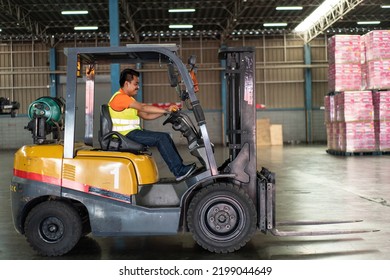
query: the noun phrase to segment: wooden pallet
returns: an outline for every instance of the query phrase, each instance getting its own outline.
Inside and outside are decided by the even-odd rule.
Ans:
[[[325,151],[328,153],[328,154],[340,156],[371,156],[386,155],[390,155],[390,151],[355,151],[351,152],[334,150],[329,149]]]

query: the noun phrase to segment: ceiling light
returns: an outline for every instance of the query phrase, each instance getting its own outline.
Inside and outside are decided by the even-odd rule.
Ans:
[[[195,9],[191,8],[187,8],[189,9],[169,9],[168,11],[171,13],[178,13],[191,12],[195,12]]]
[[[75,11],[70,10],[68,11],[61,11],[61,14],[64,15],[73,15],[88,14],[88,11],[86,10],[73,10]]]
[[[173,29],[176,28],[187,29],[185,28],[189,29],[193,28],[193,25],[189,24],[171,24],[173,25],[169,25],[169,28]]]
[[[76,26],[75,25],[74,30],[96,30],[99,28],[96,26]]]
[[[287,11],[296,10],[301,10],[304,8],[301,6],[279,6],[275,8],[277,9],[275,10],[283,10]]]
[[[266,27],[282,27],[287,26],[287,23],[264,23],[263,26]]]
[[[341,0],[326,0],[316,9],[303,21],[293,30],[296,32],[304,32],[314,26],[317,22],[337,5]]]
[[[381,8],[387,9],[385,8],[390,8],[390,5],[381,5]]]
[[[361,21],[356,23],[359,25],[373,25],[380,24],[380,21]]]

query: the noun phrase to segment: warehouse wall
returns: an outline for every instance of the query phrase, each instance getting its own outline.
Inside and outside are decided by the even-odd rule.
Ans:
[[[303,43],[300,39],[283,35],[278,36],[266,36],[254,38],[244,38],[228,42],[228,47],[251,46],[255,47],[256,69],[256,103],[265,105],[265,109],[258,110],[257,118],[269,118],[272,124],[283,124],[283,138],[286,143],[306,142],[307,136],[305,102],[304,50]],[[50,95],[49,47],[38,42],[21,43],[1,44],[0,49],[0,97],[6,97],[21,103],[18,117],[0,116],[0,133],[1,137],[0,148],[13,148],[18,147],[22,144],[31,142],[30,132],[22,128],[29,122],[26,116],[28,105],[38,97]],[[180,45],[180,54],[184,62],[192,53],[197,56],[198,68],[198,80],[200,84],[200,92],[198,96],[204,107],[213,142],[217,144],[224,141],[223,132],[221,126],[221,67],[218,59],[219,41],[210,39],[188,40],[178,38],[161,41],[150,41],[146,43],[175,43]],[[324,96],[327,92],[327,60],[326,37],[311,41],[311,47],[312,63],[311,67],[312,75],[312,108],[311,115],[313,141],[326,142],[326,134],[322,109]],[[172,101],[179,101],[173,89],[168,86],[168,80],[165,72],[157,66],[143,65],[140,70],[143,74],[143,101],[149,103]],[[57,59],[57,72],[60,78],[58,85],[58,94],[63,95],[66,87],[64,76],[66,72],[66,58],[63,48],[70,47],[108,46],[110,42],[83,42],[75,41],[56,45]],[[110,82],[106,77],[96,81],[96,95],[101,96],[101,102],[105,102],[111,94],[110,89]],[[152,122],[145,122],[145,127],[149,129],[161,129],[161,120]],[[109,67],[97,65],[97,73],[104,76],[109,74]],[[172,133],[176,141],[185,141],[168,128],[162,128]],[[82,126],[76,130],[78,139],[83,137]],[[83,108],[83,99],[81,96],[78,100],[78,108]],[[84,79],[79,79],[80,92],[83,91]],[[122,67],[135,67],[135,65],[122,65]]]

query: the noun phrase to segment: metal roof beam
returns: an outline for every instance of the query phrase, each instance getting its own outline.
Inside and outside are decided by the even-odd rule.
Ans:
[[[129,30],[133,35],[136,43],[140,43],[140,38],[136,28],[135,23],[133,19],[133,15],[131,13],[130,7],[127,0],[121,0],[121,5],[124,11],[124,13],[126,20],[126,24],[128,25],[128,29],[125,25],[125,28]],[[135,13],[138,11],[136,10],[134,13]]]
[[[304,32],[296,34],[303,39],[305,43],[308,43],[316,37],[323,32],[349,12],[362,2],[364,0],[342,0],[337,4],[325,15],[320,18],[314,25]]]
[[[24,10],[22,7],[10,0],[0,0],[0,4],[3,8],[3,12],[7,13],[10,16],[16,19],[19,25],[19,26],[23,27],[29,32],[34,35],[36,35],[39,37],[46,35],[46,28],[40,24],[41,23],[35,21],[29,16],[29,12]]]
[[[231,33],[235,28],[237,25],[240,14],[243,12],[246,7],[244,7],[245,5],[245,1],[243,0],[235,0],[233,8],[230,12],[229,10],[229,14],[227,17],[226,25],[223,29],[222,32],[222,36],[221,40],[224,41]]]

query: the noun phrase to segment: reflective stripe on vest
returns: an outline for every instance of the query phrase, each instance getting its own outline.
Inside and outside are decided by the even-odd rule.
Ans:
[[[122,132],[122,131],[138,129],[140,128],[140,121],[138,120],[128,120],[122,119],[112,118],[113,127],[113,131],[115,131]]]
[[[130,108],[125,109],[122,111],[117,111],[113,110],[109,105],[109,110],[113,126],[112,130],[120,133],[124,135],[128,134],[131,131],[137,129],[141,129],[140,124],[140,119],[137,114],[137,110]],[[122,92],[118,91],[111,98],[109,102],[110,103],[113,98]]]

